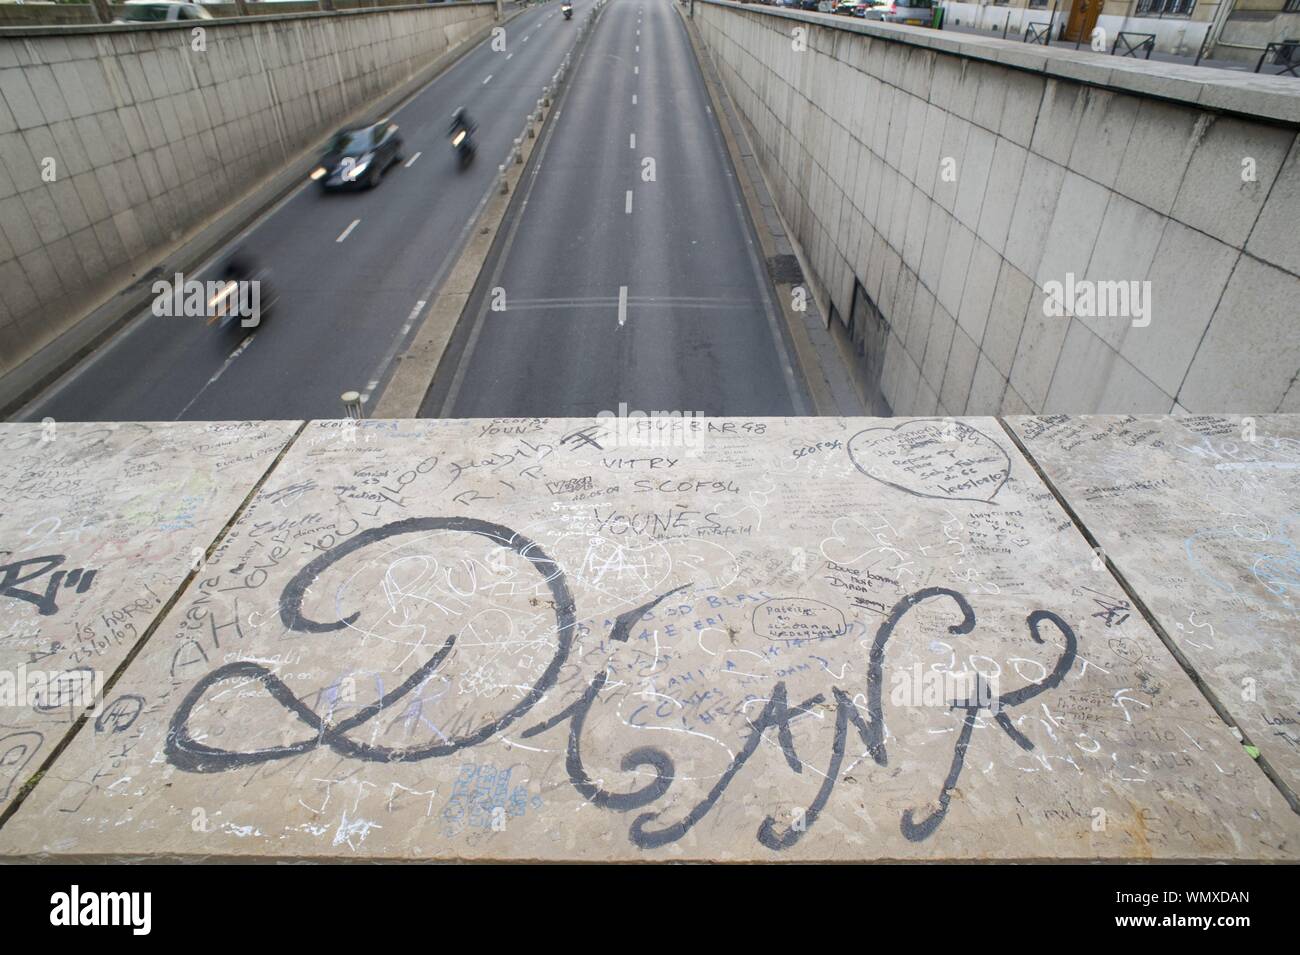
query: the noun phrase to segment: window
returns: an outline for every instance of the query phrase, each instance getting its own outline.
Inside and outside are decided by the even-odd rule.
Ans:
[[[159,22],[167,20],[169,8],[166,4],[153,4],[151,5],[128,5],[124,11],[123,20],[127,22]]]
[[[353,130],[346,130],[336,134],[327,151],[333,153],[341,153],[348,156],[358,156],[369,150],[372,144],[372,129],[355,129]]]
[[[1029,7],[1032,9],[1046,9],[1047,5],[1048,5],[1047,0],[1029,0]]]
[[[1300,0],[1287,0],[1283,8],[1283,12],[1300,12]]]
[[[1190,16],[1195,6],[1195,0],[1138,0],[1135,12],[1137,16]]]

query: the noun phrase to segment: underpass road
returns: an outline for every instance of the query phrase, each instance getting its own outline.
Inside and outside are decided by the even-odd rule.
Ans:
[[[805,388],[792,365],[771,288],[686,30],[670,0],[612,0],[600,17],[543,142],[521,207],[462,322],[472,321],[459,360],[443,370],[421,413],[456,417],[585,416],[618,409],[692,412],[713,415],[784,415],[809,413]]]
[[[324,195],[309,183],[261,219],[239,242],[269,269],[280,300],[276,310],[251,337],[222,334],[199,318],[140,317],[21,411],[22,419],[97,420],[188,420],[335,417],[344,413],[338,395],[349,390],[372,393],[373,406],[395,356],[436,290],[430,287],[453,263],[468,226],[487,197],[498,165],[577,35],[577,22],[595,0],[575,0],[575,20],[564,21],[557,1],[528,10],[505,24],[505,50],[494,50],[486,39],[392,114],[404,140],[405,162],[391,168],[375,190]],[[459,170],[445,133],[453,109],[464,104],[479,124],[477,158],[468,170]],[[185,278],[211,278],[201,272]]]

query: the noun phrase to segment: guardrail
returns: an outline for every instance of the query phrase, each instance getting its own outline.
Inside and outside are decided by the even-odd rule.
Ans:
[[[521,165],[524,161],[524,145],[526,140],[536,138],[552,105],[568,77],[571,66],[573,53],[585,42],[600,13],[607,4],[608,0],[598,0],[579,22],[574,50],[566,54],[550,81],[542,90],[542,97],[537,100],[535,107],[527,116],[521,134],[513,140],[512,145],[504,163],[498,166],[497,181],[497,190],[501,195],[509,192],[508,168],[512,165]]]
[[[1284,41],[1268,43],[1260,57],[1255,68],[1254,72],[1259,73],[1266,60],[1271,57],[1272,64],[1283,68],[1275,75],[1287,75],[1300,77],[1297,71],[1300,67],[1300,39],[1289,39]]]
[[[1112,55],[1116,55],[1136,58],[1144,52],[1144,58],[1149,60],[1157,38],[1155,34],[1122,31],[1117,34],[1111,51]]]

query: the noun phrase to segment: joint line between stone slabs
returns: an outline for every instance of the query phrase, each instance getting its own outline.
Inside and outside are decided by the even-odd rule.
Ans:
[[[199,568],[192,569],[175,589],[169,599],[160,609],[142,635],[131,648],[105,684],[99,702],[102,706],[125,672],[180,600],[202,569],[203,565],[221,543],[231,528],[244,514],[252,501],[311,421],[303,420],[234,511],[230,518],[215,535],[205,551]],[[58,758],[80,731],[90,717],[89,708],[74,721],[43,762],[26,780],[0,818],[0,830],[22,806],[26,799],[50,770]]]
[[[1236,720],[1221,702],[1177,646],[1137,592],[1068,502],[1016,433],[1001,416],[996,416],[997,421],[1062,508],[1093,551],[1101,556],[1106,568],[1132,602],[1134,606],[1224,723],[1238,734],[1243,745],[1250,746],[1261,754],[1251,759],[1277,789],[1294,812],[1300,815],[1300,799],[1281,778]]]

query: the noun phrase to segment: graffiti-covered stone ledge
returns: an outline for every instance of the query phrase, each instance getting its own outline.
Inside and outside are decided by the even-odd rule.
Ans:
[[[2,460],[0,664],[50,670],[44,693],[4,708],[8,813],[0,830],[0,854],[21,859],[1013,860],[1086,859],[1294,860],[1300,857],[1300,819],[1290,807],[1285,739],[1263,740],[1272,726],[1294,733],[1295,519],[1300,448],[1296,418],[1202,418],[738,419],[311,422],[307,424],[64,426],[55,471],[41,461],[40,426],[7,426],[0,439],[25,456]],[[214,485],[194,531],[206,544],[180,540],[162,592],[143,542],[175,522],[181,472]],[[109,672],[100,706],[82,719],[62,674],[80,667]],[[1198,531],[1157,503],[1184,483],[1209,521]],[[105,646],[115,609],[144,598],[131,630]],[[204,438],[203,428],[257,427],[244,449]],[[173,470],[165,481],[141,471],[141,447],[174,447],[153,457]],[[19,764],[14,736],[35,725],[46,742]],[[1244,664],[1267,706],[1236,704]],[[1212,622],[1214,653],[1193,654],[1182,642],[1205,643]],[[119,539],[125,560],[96,562]]]

